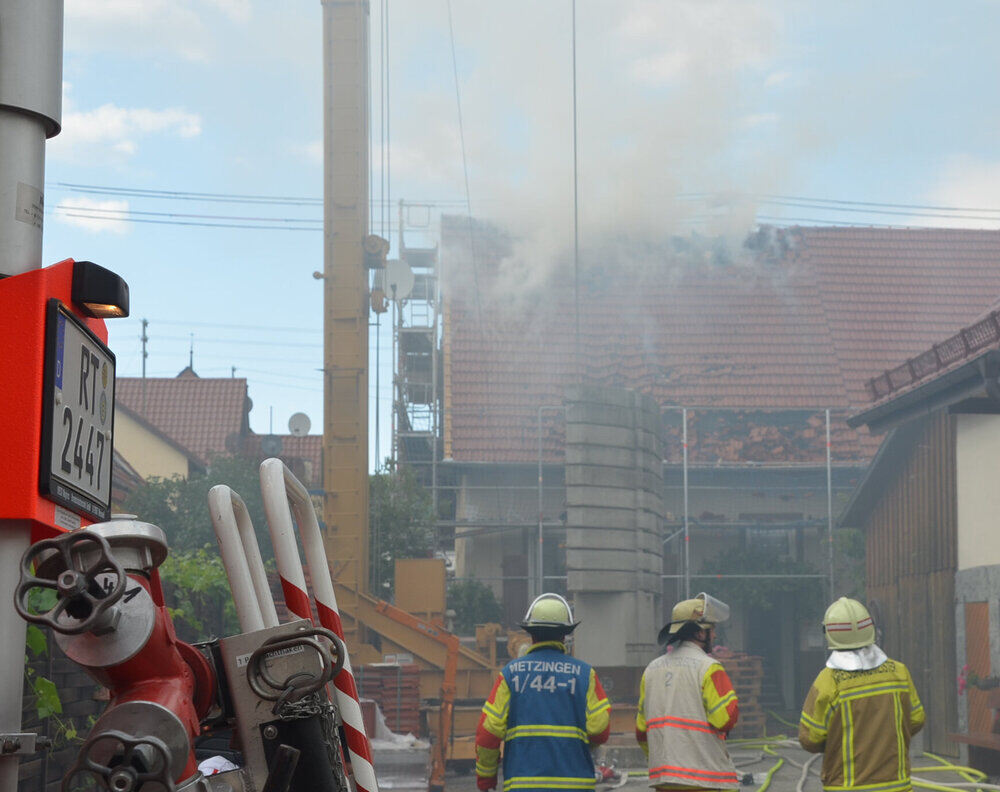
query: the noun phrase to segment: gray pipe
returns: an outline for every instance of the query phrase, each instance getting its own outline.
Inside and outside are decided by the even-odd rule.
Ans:
[[[19,274],[42,266],[42,218],[44,206],[44,159],[46,139],[55,136],[61,127],[63,24],[63,0],[0,0],[0,275]]]
[[[18,274],[42,267],[42,228],[45,140],[59,133],[61,120],[63,21],[63,0],[0,0],[0,276]],[[15,612],[11,604],[19,576],[20,557],[29,545],[31,525],[25,520],[0,520],[0,653],[0,733],[20,732],[26,623]],[[17,792],[18,755],[0,756],[0,792]]]

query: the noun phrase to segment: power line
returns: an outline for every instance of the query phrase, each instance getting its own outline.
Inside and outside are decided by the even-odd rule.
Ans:
[[[756,220],[778,223],[794,223],[817,224],[839,227],[887,228],[929,228],[926,226],[904,226],[896,224],[856,222],[832,219],[826,219],[761,215],[757,215]]]
[[[579,255],[578,192],[578,134],[577,111],[577,45],[576,0],[571,0],[572,24],[571,34],[572,42],[572,151],[573,173],[573,231],[574,241],[573,256],[574,278],[574,313],[575,331],[574,340],[575,366],[581,385],[584,378],[580,348]],[[539,552],[539,583],[543,578],[541,568],[542,558]]]
[[[907,210],[877,209],[864,208],[857,206],[843,206],[821,205],[771,199],[759,200],[760,204],[812,209],[821,209],[827,211],[899,216],[975,220],[1000,221],[1000,216],[989,217],[969,215],[949,214],[938,212]]]
[[[254,340],[251,342],[255,346],[271,346],[282,347],[311,348],[322,348],[323,344],[319,343],[285,342],[277,341]],[[199,337],[197,342],[202,343],[225,344],[234,344],[249,343],[244,339],[238,339],[210,338]],[[161,335],[154,337],[158,340],[178,341],[179,340],[190,340],[186,337],[180,336]]]
[[[172,219],[156,219],[121,214],[131,210],[119,210],[99,208],[78,208],[58,206],[46,211],[51,215],[101,221],[108,223],[138,223],[215,228],[231,228],[269,230],[308,231],[317,232],[322,231],[322,220],[283,218],[260,218],[261,222],[253,222],[255,218],[249,218],[249,222],[241,223]],[[173,213],[144,213],[134,212],[131,214],[158,214],[166,218],[191,217],[202,217],[198,215],[181,215]],[[389,231],[396,230],[399,226],[390,222]],[[288,225],[292,222],[308,223],[313,225]],[[203,216],[209,219],[213,216]]]
[[[761,194],[759,198],[775,199],[821,203],[844,204],[848,205],[893,208],[957,212],[983,212],[1000,213],[1000,208],[951,207],[934,205],[906,204],[871,202],[839,199],[811,198],[796,196],[787,196],[767,194]]]
[[[75,211],[61,211],[57,208],[54,213],[64,217],[82,219],[99,220],[105,222],[122,222],[152,224],[195,227],[214,228],[266,230],[299,231],[317,232],[322,231],[322,227],[306,226],[274,225],[241,223],[225,223],[171,220],[161,220],[135,217],[113,218],[108,216]]]
[[[170,320],[152,318],[148,320],[152,324],[173,326],[223,328],[241,330],[253,330],[271,332],[320,333],[324,332],[321,327],[308,328],[304,327],[273,326],[265,325],[251,325],[194,321]],[[127,318],[122,320],[116,320],[115,325],[141,320],[137,318]]]
[[[447,0],[447,8],[456,102],[459,129],[466,200],[467,218],[474,283],[474,294],[480,333],[483,333],[483,324],[480,293],[478,263],[476,254],[471,202],[471,196],[465,139],[458,70],[451,0]]]
[[[307,196],[291,196],[221,192],[203,192],[183,190],[172,190],[63,182],[50,182],[46,186],[84,193],[177,200],[266,203],[281,205],[322,205],[322,198]],[[884,202],[765,193],[727,193],[694,191],[676,194],[676,199],[689,200],[709,198],[715,199],[728,197],[851,206],[941,212],[970,212],[1000,214],[1000,207],[949,206],[934,204]],[[460,206],[468,204],[468,193],[466,198],[432,198],[413,202],[435,206]],[[379,201],[392,205],[391,197],[383,195]],[[453,49],[453,70],[458,71]]]
[[[292,375],[279,371],[267,370],[263,370],[242,366],[237,368],[241,371],[259,374],[270,375],[293,379],[309,381],[314,381],[321,377],[322,371],[316,370],[313,376]]]
[[[319,197],[305,196],[282,196],[153,189],[118,186],[83,184],[60,182],[49,182],[45,187],[80,193],[113,196],[145,198],[167,200],[236,203],[255,203],[276,205],[313,206],[322,206],[323,199]],[[427,198],[418,202],[436,206],[463,206],[465,201],[459,198]],[[373,199],[374,202],[389,201],[384,196],[379,199]]]
[[[193,213],[158,212],[100,207],[77,207],[57,205],[52,210],[56,212],[83,211],[105,216],[108,220],[126,219],[131,216],[144,216],[193,219],[278,223],[323,223],[322,218],[290,218],[216,215]]]
[[[228,215],[149,211],[100,207],[76,207],[57,205],[49,212],[62,217],[109,222],[138,223],[208,228],[298,231],[322,231],[322,219],[307,218]],[[909,204],[897,204],[773,195],[736,194],[741,198],[758,201],[761,205],[910,218],[926,218],[975,221],[990,223],[1000,221],[1000,209]],[[215,196],[211,200],[239,202],[257,197],[206,193],[184,193],[179,191],[129,190],[122,188],[100,188],[92,185],[93,190],[103,190],[100,194],[137,197],[157,197],[189,200],[183,196]],[[447,205],[465,205],[471,238],[473,234],[471,200],[460,96],[457,80],[457,65],[453,49],[453,66],[456,78],[456,91],[466,193],[465,201],[428,201],[422,203],[440,207]],[[758,215],[758,219],[782,222],[814,222],[829,225],[889,227],[897,224],[861,223],[828,219],[792,218]],[[481,314],[478,293],[478,264],[472,238],[473,271],[477,289],[477,312]],[[719,196],[711,193],[682,193],[677,198],[686,200]],[[252,203],[279,203],[288,199],[276,197],[261,196]],[[390,220],[383,224],[383,234],[398,230],[399,226]],[[383,217],[390,200],[384,197],[379,202],[383,207]],[[920,227],[912,224],[907,227]]]
[[[221,201],[237,203],[241,202],[322,205],[324,199],[311,197],[242,194],[236,193],[218,193],[108,186],[61,182],[55,182],[54,185],[74,191],[95,194],[122,195],[177,200]]]

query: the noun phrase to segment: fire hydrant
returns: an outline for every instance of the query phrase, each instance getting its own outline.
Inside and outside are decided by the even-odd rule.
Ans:
[[[159,527],[122,514],[106,522],[34,544],[23,556],[15,604],[20,615],[30,622],[51,627],[61,650],[111,693],[108,707],[93,727],[64,783],[64,790],[75,786],[80,776],[94,776],[100,785],[115,792],[132,792],[150,781],[170,792],[204,787],[204,780],[197,768],[193,744],[214,699],[216,680],[210,664],[194,647],[178,640],[167,609],[157,568],[167,556],[166,536]],[[55,591],[55,605],[41,613],[32,604],[32,590]]]

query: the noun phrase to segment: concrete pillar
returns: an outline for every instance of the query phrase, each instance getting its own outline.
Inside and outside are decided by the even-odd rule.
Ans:
[[[660,593],[662,501],[662,456],[659,406],[651,399],[630,390],[580,385],[568,390],[566,398],[566,481],[567,531],[566,548],[567,590],[576,605],[576,615],[586,623],[575,640],[578,654],[598,666],[636,667],[645,665],[656,653],[655,639],[660,611]]]

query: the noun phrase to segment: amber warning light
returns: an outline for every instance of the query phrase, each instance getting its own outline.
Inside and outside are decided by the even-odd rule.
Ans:
[[[96,318],[114,318],[127,317],[129,313],[129,289],[127,283],[118,275],[92,262],[82,261],[74,263],[71,298],[84,314]]]

